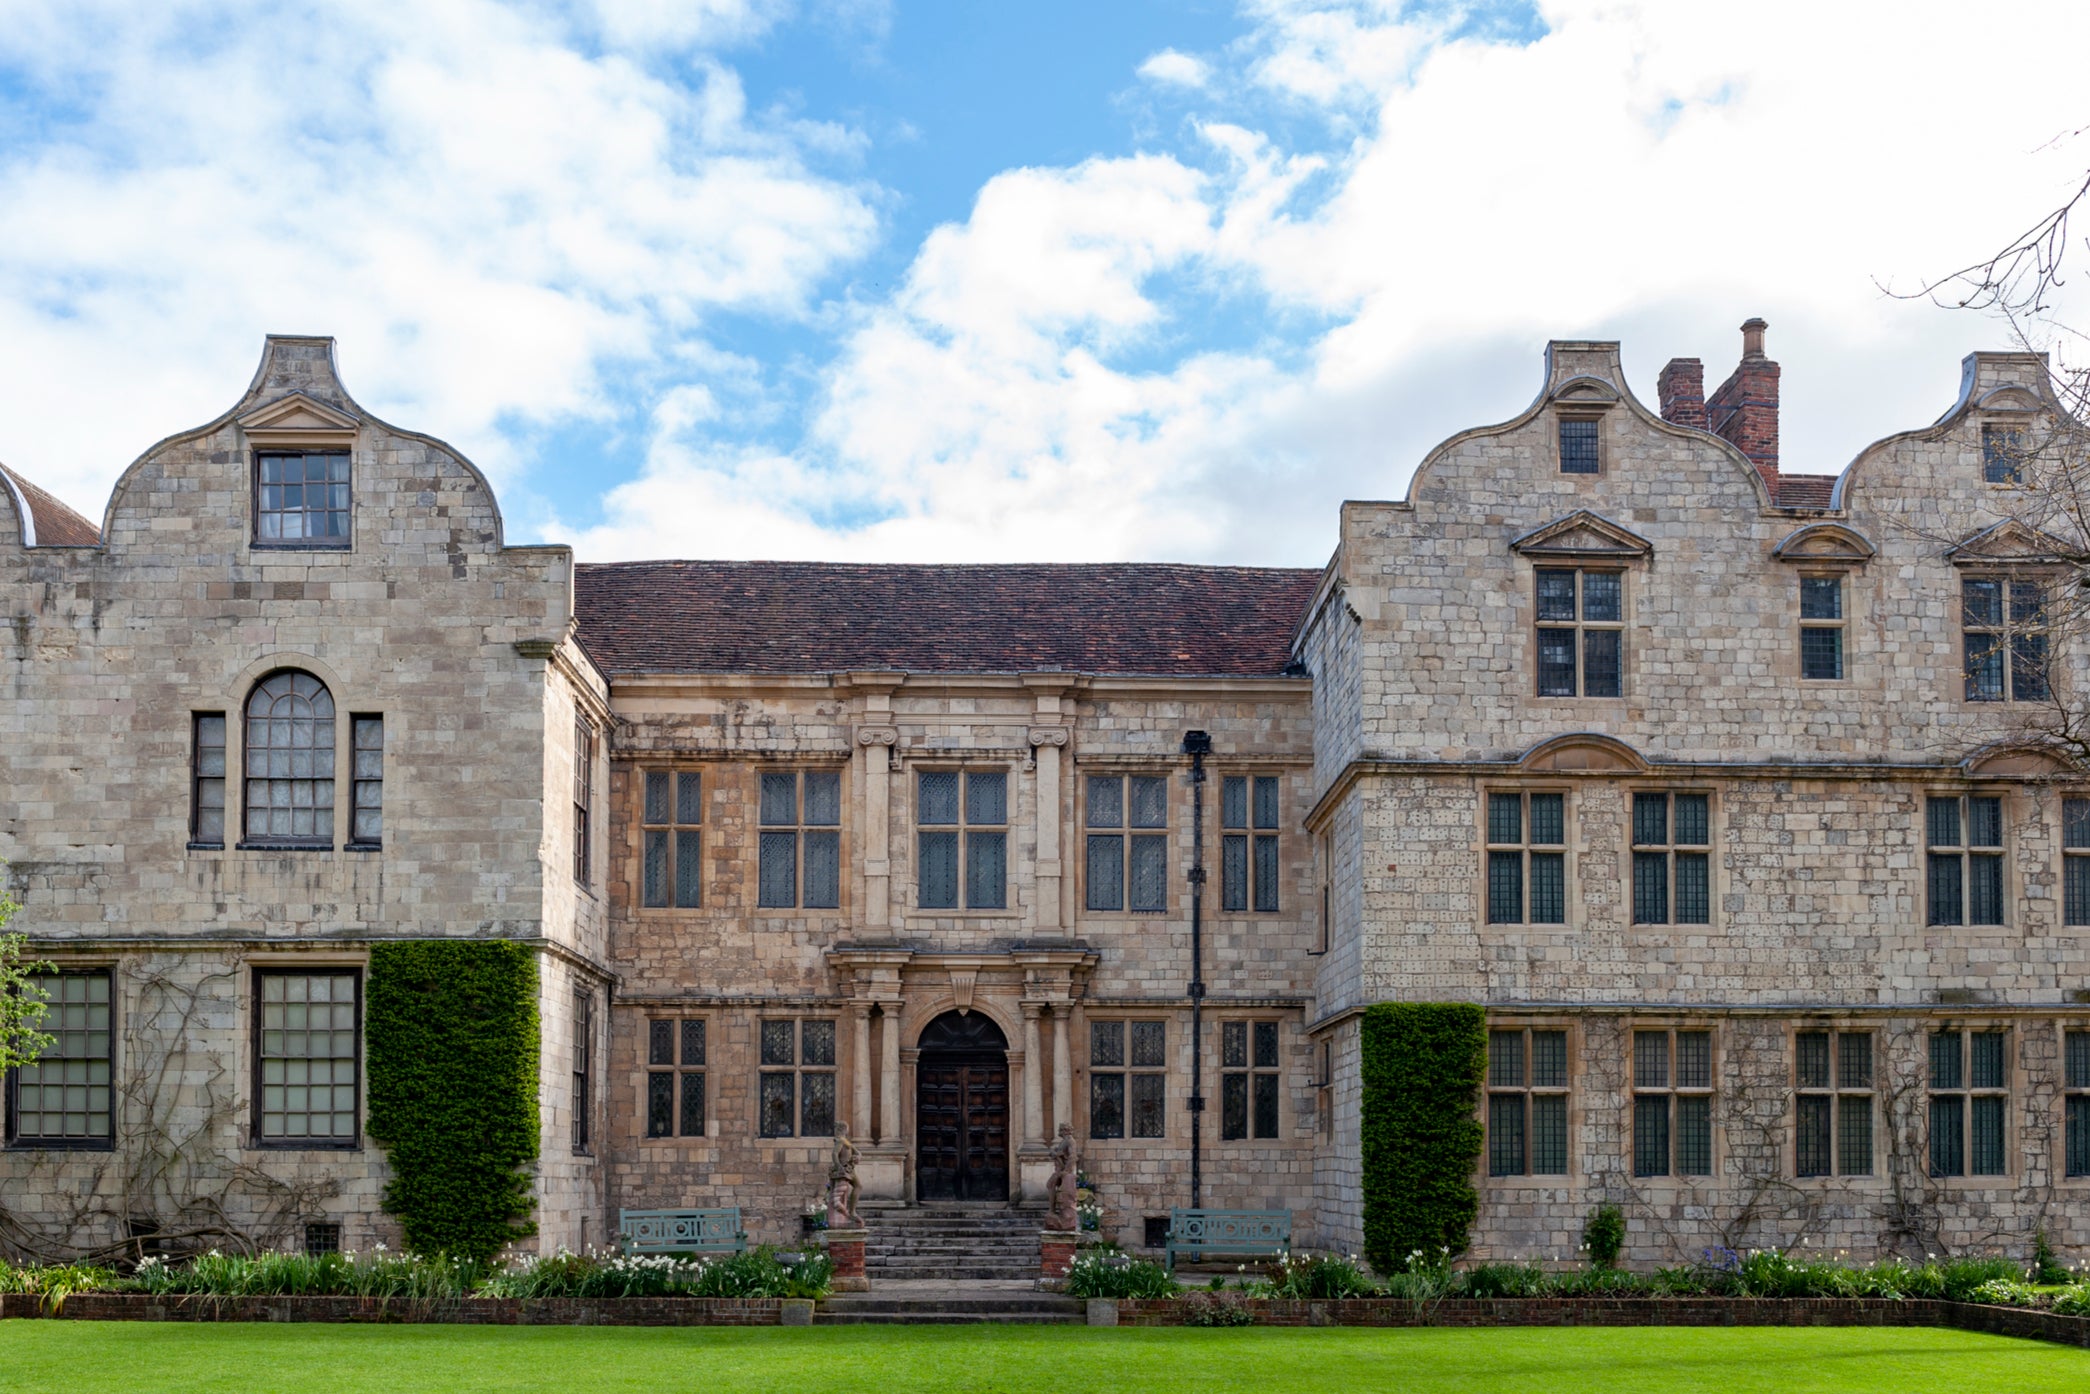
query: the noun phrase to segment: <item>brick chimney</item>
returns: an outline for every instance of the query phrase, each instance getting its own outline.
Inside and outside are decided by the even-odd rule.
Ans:
[[[1661,417],[1672,424],[1702,430],[1707,428],[1702,361],[1696,358],[1677,358],[1669,361],[1658,377],[1658,391]]]
[[[1705,403],[1709,430],[1734,444],[1751,459],[1775,495],[1779,477],[1779,365],[1764,354],[1764,338],[1767,322],[1755,317],[1743,323],[1743,357],[1734,371]]]

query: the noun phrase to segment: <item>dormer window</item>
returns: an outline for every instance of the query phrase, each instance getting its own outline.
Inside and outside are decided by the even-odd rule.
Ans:
[[[1594,475],[1600,472],[1598,418],[1590,416],[1563,416],[1558,421],[1560,469],[1562,473]]]
[[[351,458],[347,451],[263,451],[256,454],[255,542],[268,546],[347,549],[350,545]]]
[[[2018,485],[2023,483],[2023,467],[2027,452],[2025,432],[2021,425],[1988,423],[1982,426],[1982,449],[1984,481],[1991,484]]]

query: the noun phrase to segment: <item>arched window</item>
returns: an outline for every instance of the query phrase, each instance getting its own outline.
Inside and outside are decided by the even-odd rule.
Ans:
[[[246,835],[249,841],[278,845],[331,846],[333,842],[335,708],[327,686],[310,674],[292,669],[271,674],[254,688],[247,702],[245,751]]]

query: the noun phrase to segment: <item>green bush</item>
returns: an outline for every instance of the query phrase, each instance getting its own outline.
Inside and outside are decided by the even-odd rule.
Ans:
[[[661,1255],[631,1256],[561,1253],[519,1262],[484,1279],[474,1295],[507,1298],[612,1298],[673,1296],[731,1298],[824,1297],[832,1285],[833,1263],[824,1252],[805,1253],[787,1265],[775,1250],[763,1248],[746,1253],[706,1259]]]
[[[366,1010],[369,1136],[385,1148],[393,1174],[383,1194],[383,1206],[401,1220],[408,1247],[419,1253],[452,1255],[473,1264],[490,1260],[509,1244],[535,1233],[530,1169],[539,1151],[538,1077],[539,1063],[538,974],[535,954],[522,944],[501,940],[384,942],[372,948]]]
[[[1548,1295],[1557,1287],[1556,1280],[1537,1264],[1492,1263],[1479,1265],[1459,1275],[1458,1288],[1459,1295],[1477,1299],[1500,1298],[1524,1298]]]
[[[381,1248],[364,1254],[266,1252],[253,1255],[228,1255],[213,1251],[174,1265],[153,1257],[142,1261],[124,1288],[158,1295],[205,1295],[226,1297],[341,1296],[427,1301],[463,1297],[479,1275],[477,1267],[457,1259],[388,1252]]]
[[[2075,1283],[2054,1296],[2051,1309],[2060,1315],[2090,1316],[2090,1281]]]
[[[1991,1279],[1972,1290],[1968,1300],[1984,1304],[2026,1307],[2037,1305],[2041,1295],[2033,1286],[2017,1279]]]
[[[1952,1301],[1980,1301],[1974,1294],[1986,1285],[1999,1280],[2021,1284],[2025,1276],[2021,1265],[2004,1257],[1955,1259],[1941,1265],[1942,1295]]]
[[[2032,1281],[2045,1285],[2072,1285],[2077,1277],[2072,1270],[2062,1264],[2051,1244],[2045,1229],[2042,1225],[2035,1232],[2035,1242],[2032,1263]]]
[[[1112,1251],[1091,1251],[1075,1257],[1066,1276],[1065,1293],[1075,1298],[1148,1299],[1176,1296],[1182,1289],[1164,1265]]]
[[[1405,1272],[1422,1256],[1462,1254],[1479,1203],[1472,1179],[1485,1136],[1477,1114],[1480,1087],[1485,1074],[1487,1040],[1484,1011],[1476,1005],[1388,1003],[1367,1009],[1361,1023],[1361,1136],[1365,1257],[1381,1273]]]
[[[1604,1204],[1593,1210],[1585,1224],[1583,1235],[1583,1247],[1592,1265],[1603,1270],[1617,1267],[1626,1232],[1625,1220],[1621,1208],[1614,1204]]]
[[[1380,1289],[1355,1262],[1337,1255],[1286,1255],[1267,1270],[1267,1276],[1249,1287],[1256,1296],[1296,1300],[1325,1300],[1375,1296]]]

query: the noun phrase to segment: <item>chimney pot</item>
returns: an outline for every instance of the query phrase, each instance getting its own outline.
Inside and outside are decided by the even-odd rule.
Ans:
[[[1743,323],[1741,327],[1744,341],[1743,348],[1743,358],[1761,358],[1765,356],[1764,336],[1768,326],[1766,321],[1759,317],[1752,317]]]
[[[1761,318],[1753,317],[1743,323],[1744,352],[1735,370],[1706,400],[1707,429],[1736,445],[1756,466],[1775,498],[1779,479],[1779,421],[1780,367],[1764,353],[1764,334],[1768,324]]]

